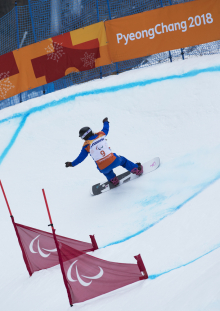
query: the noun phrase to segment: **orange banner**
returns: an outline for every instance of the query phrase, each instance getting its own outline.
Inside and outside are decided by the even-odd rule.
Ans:
[[[0,101],[20,93],[57,80],[72,72],[79,72],[110,64],[111,62],[107,45],[107,41],[104,22],[100,22],[83,28],[39,42],[0,56]]]
[[[171,50],[197,45],[214,41],[220,40],[220,0],[200,0],[166,7],[129,16],[112,20],[105,22],[110,55],[112,62],[117,62],[141,57]]]
[[[146,56],[167,51],[205,43],[220,40],[220,0],[200,0],[181,4],[174,5],[129,16],[95,24],[39,42],[0,56],[0,101],[5,99],[34,88],[41,86],[59,79],[73,72],[78,72],[88,70],[115,62],[123,61]]]

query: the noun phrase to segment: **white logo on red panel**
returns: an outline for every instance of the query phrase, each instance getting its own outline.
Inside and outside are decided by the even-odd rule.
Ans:
[[[9,91],[13,88],[15,88],[15,86],[11,83],[9,74],[11,73],[9,71],[7,72],[0,73],[0,97],[3,99],[5,99],[8,92]]]
[[[77,265],[76,267],[76,275],[79,282],[82,286],[89,286],[92,282],[92,280],[93,280],[98,279],[102,277],[104,273],[103,269],[100,267],[99,266],[100,271],[96,276],[90,277],[82,275],[82,277],[86,278],[91,280],[90,282],[87,282],[83,281],[78,272]],[[76,282],[77,280],[72,279],[71,274],[72,269],[73,265],[79,260],[77,260],[73,262],[70,266],[67,272],[67,276],[68,280],[72,282]]]
[[[62,58],[63,55],[65,55],[65,52],[64,52],[62,44],[64,43],[51,42],[48,46],[46,49],[45,47],[45,49],[47,53],[47,59],[49,59],[54,60],[58,62],[60,58]]]
[[[90,53],[89,55],[86,51],[84,54],[84,58],[80,58],[83,63],[83,67],[87,67],[90,66],[92,68],[95,64],[95,53]]]
[[[46,258],[46,257],[50,256],[51,252],[55,252],[58,250],[56,249],[49,250],[44,248],[41,249],[40,247],[39,240],[40,239],[38,239],[40,235],[37,236],[37,237],[32,240],[29,246],[29,248],[32,254],[33,253],[39,253],[42,257]],[[37,246],[38,252],[34,251],[33,246],[36,239],[37,241]],[[45,251],[50,253],[45,253],[41,250],[43,249]]]

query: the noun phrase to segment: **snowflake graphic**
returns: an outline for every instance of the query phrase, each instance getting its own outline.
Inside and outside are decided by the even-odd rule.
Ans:
[[[4,98],[5,99],[8,92],[10,90],[15,87],[11,82],[9,78],[9,71],[7,72],[1,73],[0,76],[0,97]]]
[[[63,47],[62,44],[64,43],[59,43],[59,44],[55,42],[51,43],[50,43],[46,49],[45,47],[45,49],[47,53],[47,59],[51,59],[57,61],[58,63],[59,59],[66,53],[63,51]]]
[[[86,52],[85,51],[84,58],[81,58],[81,60],[84,64],[83,63],[83,67],[87,67],[90,66],[92,68],[94,66],[95,60],[95,53],[91,53],[89,54]]]

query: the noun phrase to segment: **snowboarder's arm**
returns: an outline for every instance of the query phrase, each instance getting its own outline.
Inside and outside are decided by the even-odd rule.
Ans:
[[[78,157],[72,162],[66,162],[66,167],[72,166],[73,167],[79,164],[83,161],[85,160],[85,159],[88,155],[88,151],[86,150],[86,146],[84,146],[81,151]]]
[[[104,132],[107,137],[109,130],[109,123],[108,118],[105,118],[103,121],[104,125],[102,131],[103,132]]]
[[[84,146],[81,151],[81,152],[77,158],[72,162],[72,165],[73,167],[79,164],[83,161],[85,160],[88,155],[88,151],[86,150],[86,146]]]

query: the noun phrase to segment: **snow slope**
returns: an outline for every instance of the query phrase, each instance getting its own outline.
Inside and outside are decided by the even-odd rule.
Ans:
[[[48,230],[48,219],[41,189],[45,189],[52,215],[53,222],[58,234],[83,241],[89,241],[89,234],[95,234],[100,249],[93,255],[110,261],[135,263],[134,255],[141,253],[150,278],[73,307],[77,310],[161,310],[166,311],[179,310],[200,310],[213,311],[220,310],[220,194],[219,190],[220,184],[220,105],[220,55],[197,58],[140,69],[71,87],[0,111],[0,175],[16,222],[43,230]],[[38,272],[29,278],[2,194],[0,194],[0,229],[2,250],[0,258],[1,267],[0,298],[1,309],[8,311],[51,311],[70,310],[59,266]],[[90,185],[105,180],[89,157],[76,168],[65,168],[64,162],[74,160],[81,150],[82,141],[78,136],[79,128],[90,125],[94,131],[102,130],[102,119],[107,116],[110,121],[109,144],[114,152],[131,160],[144,162],[156,156],[161,158],[161,167],[152,173],[99,196],[91,198]],[[123,172],[123,168],[116,168],[115,173]]]

